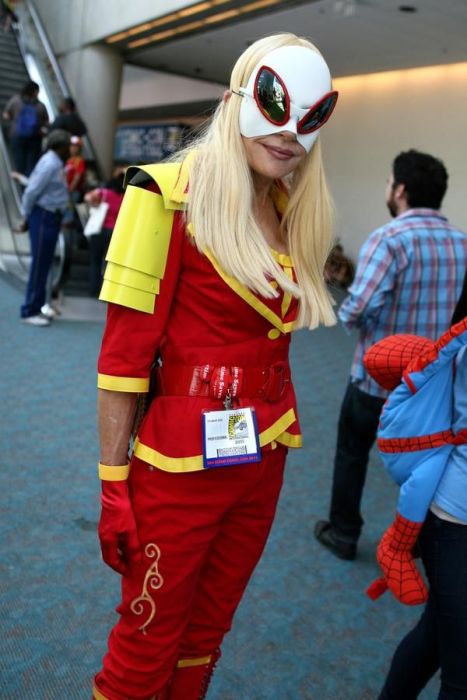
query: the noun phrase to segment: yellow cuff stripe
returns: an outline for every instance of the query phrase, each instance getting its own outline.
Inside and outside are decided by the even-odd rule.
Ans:
[[[115,466],[105,465],[99,462],[98,465],[98,475],[101,480],[110,481],[126,481],[129,475],[130,468],[129,464]]]
[[[93,686],[93,700],[110,700],[98,690],[96,686]]]
[[[203,657],[182,659],[177,662],[177,667],[182,668],[198,666],[210,664],[211,660],[211,655]]]
[[[134,393],[147,393],[149,390],[149,378],[124,377],[102,374],[98,374],[98,382],[97,384],[98,388],[112,391],[116,391]]]

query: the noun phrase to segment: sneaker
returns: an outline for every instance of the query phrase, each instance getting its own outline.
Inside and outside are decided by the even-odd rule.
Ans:
[[[41,326],[45,327],[50,325],[50,320],[41,314],[27,317],[21,319],[23,323],[28,323],[26,324],[37,326]]]
[[[356,556],[356,544],[352,542],[348,542],[338,538],[335,533],[334,529],[329,521],[325,520],[320,520],[316,522],[314,532],[315,538],[324,546],[328,548],[333,554],[339,558],[347,560],[353,560]]]
[[[41,315],[43,316],[47,319],[51,320],[55,319],[58,314],[57,310],[52,306],[50,304],[46,303],[41,308]]]

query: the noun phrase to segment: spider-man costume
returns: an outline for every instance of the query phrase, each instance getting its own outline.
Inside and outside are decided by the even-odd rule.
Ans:
[[[452,429],[454,412],[456,408],[455,396],[465,396],[466,387],[458,387],[454,394],[456,357],[460,356],[462,362],[467,362],[467,318],[464,318],[435,342],[415,336],[405,335],[390,336],[375,344],[365,356],[365,364],[370,374],[385,388],[394,390],[383,408],[378,435],[378,447],[386,468],[394,480],[401,486],[396,517],[393,523],[384,534],[377,550],[377,559],[385,575],[373,583],[366,592],[374,600],[388,588],[403,603],[413,605],[425,602],[427,598],[426,586],[415,565],[412,552],[441,479],[455,451],[467,443],[467,416],[463,416],[464,424]]]

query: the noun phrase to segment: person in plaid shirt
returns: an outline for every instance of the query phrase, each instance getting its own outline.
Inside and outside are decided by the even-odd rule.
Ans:
[[[443,163],[432,156],[412,149],[401,153],[394,159],[386,190],[386,204],[394,219],[371,234],[360,251],[355,279],[337,315],[347,330],[358,329],[358,339],[351,370],[350,380],[340,410],[329,519],[316,521],[315,538],[339,558],[354,560],[363,523],[360,508],[370,451],[375,441],[380,414],[388,392],[380,387],[368,374],[363,363],[364,354],[372,344],[389,335],[407,333],[435,339],[449,327],[452,314],[461,291],[467,264],[467,235],[449,223],[439,210],[447,188],[448,174]]]

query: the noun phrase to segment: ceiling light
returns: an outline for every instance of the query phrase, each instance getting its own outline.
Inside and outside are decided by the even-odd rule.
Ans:
[[[175,35],[176,31],[174,29],[170,29],[156,34],[154,34],[148,37],[142,38],[129,43],[128,46],[130,48],[136,48],[143,45],[156,41],[160,41],[164,39]]]
[[[212,3],[208,2],[203,2],[187,7],[179,11],[178,14],[181,17],[189,16],[205,10],[210,9]]]
[[[192,22],[158,32],[129,42],[126,48],[133,49],[152,43],[162,41],[175,35],[183,34],[204,27],[273,5],[280,4],[284,0],[257,0],[241,7],[235,8],[214,14]],[[224,4],[233,0],[206,0],[185,8],[111,36],[106,39],[107,43],[112,43],[125,40],[135,35],[156,27],[160,27],[210,9]]]
[[[233,9],[205,18],[203,23],[209,24],[218,22],[238,15],[240,11],[239,9]]]
[[[260,9],[264,7],[272,5],[277,4],[283,0],[257,0],[257,1],[249,4],[240,9],[241,13],[251,12],[257,9]]]

